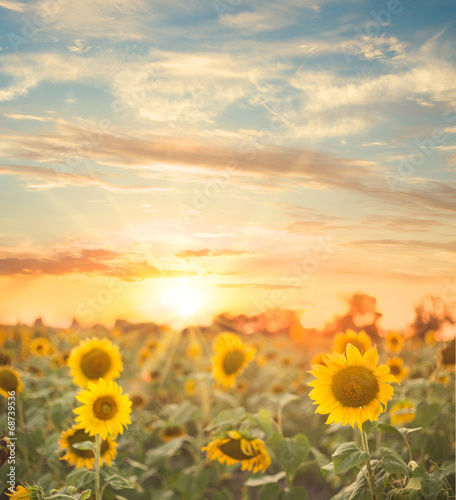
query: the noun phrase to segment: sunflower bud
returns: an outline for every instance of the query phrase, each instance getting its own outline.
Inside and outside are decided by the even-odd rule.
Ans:
[[[9,456],[10,452],[10,450],[8,446],[12,443],[11,442],[4,434],[0,439],[0,468],[6,462]]]

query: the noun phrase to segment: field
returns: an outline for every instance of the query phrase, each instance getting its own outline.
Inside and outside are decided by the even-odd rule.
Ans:
[[[361,352],[368,352],[371,340],[364,334],[350,333],[336,337],[319,335],[292,341],[288,335],[220,335],[224,330],[188,328],[181,332],[151,324],[124,329],[60,330],[42,327],[4,326],[0,334],[0,432],[5,431],[0,443],[1,475],[0,492],[17,485],[13,498],[79,498],[179,500],[303,500],[436,499],[455,498],[454,473],[455,439],[454,342],[437,341],[432,331],[424,338],[406,338],[394,333],[374,341],[379,354],[378,365],[388,364],[400,385],[384,374],[387,369],[368,369],[379,388],[380,411],[333,412],[333,425],[326,425],[329,411],[317,414],[308,383],[324,379],[327,369],[362,371],[361,359],[347,343],[357,344]],[[98,396],[103,413],[92,436],[87,426],[94,420],[81,409],[98,389],[84,375],[95,378],[97,373],[121,386],[122,396],[108,384],[111,396]],[[109,402],[116,400],[117,418],[105,434],[103,424],[110,421]],[[313,394],[316,403],[324,405],[328,389],[323,383]],[[345,397],[356,397],[366,384],[343,386]],[[321,359],[320,354],[339,349],[339,357]],[[83,425],[79,430],[73,428],[76,416]],[[94,459],[95,454],[104,457],[99,467]],[[382,387],[394,387],[394,395],[388,399],[389,390]],[[377,365],[371,349],[372,368]]]

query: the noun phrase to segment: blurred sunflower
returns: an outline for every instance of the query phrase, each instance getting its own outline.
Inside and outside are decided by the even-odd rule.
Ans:
[[[248,384],[247,380],[240,380],[235,383],[235,392],[239,394],[245,394],[248,390]]]
[[[341,332],[337,333],[334,339],[334,350],[339,353],[344,354],[346,350],[347,345],[351,344],[357,348],[361,353],[365,353],[372,345],[371,338],[367,335],[365,331],[361,331],[357,333],[349,328],[345,333]]]
[[[6,341],[6,332],[2,329],[0,329],[0,347],[4,345]]]
[[[10,397],[9,396],[8,392],[14,391],[16,395],[21,392],[23,388],[23,384],[20,376],[18,372],[14,369],[8,366],[0,366],[0,394],[6,398]]]
[[[399,402],[392,406],[389,413],[390,415],[390,420],[392,425],[396,425],[403,424],[411,422],[415,419],[416,413],[416,407],[412,402],[408,401],[402,401],[404,402]]]
[[[394,353],[398,353],[401,351],[404,341],[404,337],[401,335],[395,332],[390,332],[386,335],[385,340],[386,344],[384,349],[388,352]]]
[[[264,354],[260,354],[256,356],[255,360],[258,367],[262,367],[266,365],[267,364],[267,360]]]
[[[186,433],[185,429],[181,426],[174,426],[170,425],[162,428],[159,432],[159,437],[162,442],[168,442],[186,435]]]
[[[446,386],[450,383],[451,379],[450,375],[446,374],[442,374],[444,375],[437,376],[435,382],[443,385]]]
[[[88,469],[92,468],[95,461],[94,450],[85,450],[79,449],[74,446],[77,443],[81,443],[85,441],[95,442],[95,437],[90,435],[83,429],[78,429],[74,426],[61,434],[58,442],[60,450],[66,452],[64,456],[59,458],[68,462],[69,465],[74,465],[77,469],[84,466]],[[108,437],[102,441],[100,449],[101,453],[100,458],[100,467],[103,459],[108,466],[111,466],[111,461],[115,459],[117,452],[116,448],[117,444],[114,440]]]
[[[120,376],[123,367],[121,358],[118,347],[112,344],[108,338],[99,339],[94,337],[91,339],[87,339],[80,342],[79,346],[72,350],[68,359],[68,365],[71,369],[70,373],[74,379],[74,383],[82,387],[86,387],[88,383],[96,381],[101,378],[107,381],[111,381]]]
[[[212,357],[213,375],[215,379],[218,383],[226,388],[235,386],[235,377],[242,373],[247,366],[254,358],[255,354],[255,350],[243,342],[237,335],[229,333],[221,333],[215,339],[213,345],[214,356]]]
[[[27,485],[24,487],[20,485],[16,487],[15,493],[10,493],[6,492],[6,495],[10,497],[11,500],[45,500],[45,496],[42,488],[35,485]]]
[[[452,340],[444,345],[440,351],[440,356],[441,364],[442,368],[447,370],[453,373],[455,372],[455,339]]]
[[[385,363],[390,369],[390,373],[396,377],[400,383],[409,373],[410,369],[405,367],[404,364],[403,358],[399,357],[394,358],[388,358]]]
[[[233,465],[241,462],[241,470],[250,470],[255,473],[259,471],[265,472],[271,463],[271,460],[262,440],[251,437],[243,433],[235,431],[229,431],[224,438],[213,440],[207,446],[202,448],[201,451],[207,451],[207,457],[211,460],[217,460],[222,464]]]
[[[157,384],[161,383],[163,379],[162,374],[159,370],[154,370],[150,371],[146,370],[143,370],[142,375],[142,377],[145,382],[153,384]]]
[[[196,394],[196,380],[194,379],[187,379],[185,382],[184,386],[184,390],[187,395],[187,396],[192,397]]]
[[[84,429],[92,436],[99,434],[102,439],[106,439],[109,433],[114,439],[119,433],[122,434],[127,424],[131,424],[130,417],[132,403],[129,399],[128,395],[122,395],[122,389],[116,382],[100,379],[98,383],[88,382],[88,389],[82,390],[75,398],[83,404],[72,411],[78,415],[74,420],[78,423],[76,427],[80,429]]]
[[[50,342],[44,337],[37,337],[30,342],[29,347],[32,354],[36,356],[44,356],[49,354],[53,351]]]
[[[132,409],[135,410],[140,410],[146,407],[148,402],[147,397],[143,394],[139,392],[134,393],[130,394],[130,399],[132,403]]]
[[[8,352],[4,350],[0,350],[0,366],[5,365],[10,365],[11,363],[11,356]]]
[[[336,353],[324,355],[325,366],[315,364],[309,372],[317,378],[307,384],[313,388],[309,396],[318,407],[314,413],[329,414],[326,424],[340,422],[345,426],[348,422],[353,428],[356,422],[360,429],[366,420],[374,421],[385,408],[388,402],[394,394],[394,390],[390,383],[397,382],[396,378],[390,374],[388,366],[384,365],[378,365],[378,355],[377,350],[374,346],[361,356],[359,349],[348,343],[345,354]]]
[[[196,340],[192,340],[187,347],[186,352],[186,356],[190,359],[197,359],[201,358],[203,354],[203,350],[201,344]]]
[[[436,345],[437,343],[437,341],[435,335],[436,332],[433,330],[428,330],[425,335],[425,338],[424,338],[426,345],[430,346],[431,347]]]
[[[282,383],[278,382],[277,381],[269,390],[269,392],[272,394],[282,394],[287,391],[287,389]]]

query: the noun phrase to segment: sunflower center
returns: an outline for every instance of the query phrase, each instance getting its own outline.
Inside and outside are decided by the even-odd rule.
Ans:
[[[256,449],[254,455],[248,455],[243,452],[241,448],[241,439],[229,439],[231,440],[219,446],[219,450],[224,454],[233,459],[242,461],[243,460],[248,460],[258,455],[259,453]]]
[[[400,374],[401,371],[399,366],[395,365],[391,365],[393,366],[390,366],[390,373],[394,375],[396,375]]]
[[[89,352],[82,357],[81,362],[81,368],[83,372],[87,377],[87,378],[96,380],[106,375],[111,367],[111,359],[108,353],[106,353],[103,349],[95,348]]]
[[[455,343],[456,342],[452,341],[441,351],[442,358],[442,362],[445,364],[450,365],[454,365],[455,363]]]
[[[95,438],[93,435],[92,437],[82,429],[78,429],[73,435],[67,438],[69,444],[71,448],[71,452],[75,455],[84,458],[91,458],[95,455],[92,450],[82,450],[74,447],[73,444],[86,441],[95,442]]]
[[[14,373],[7,370],[0,372],[0,387],[4,390],[8,392],[9,391],[13,391],[17,390],[18,382],[17,378]]]
[[[358,366],[351,366],[338,371],[333,377],[331,386],[331,390],[336,400],[346,407],[361,407],[367,405],[377,397],[379,390],[378,383],[375,376],[367,368]]]
[[[94,404],[93,407],[94,416],[99,419],[104,420],[110,420],[116,415],[117,411],[117,407],[116,403],[113,398],[108,396],[104,396],[97,399]]]
[[[242,366],[244,362],[245,358],[245,354],[240,350],[230,350],[225,356],[223,362],[223,369],[226,374],[230,375],[237,372]]]

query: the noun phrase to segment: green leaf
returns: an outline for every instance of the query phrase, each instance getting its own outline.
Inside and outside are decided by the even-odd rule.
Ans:
[[[360,450],[353,441],[352,442],[344,443],[338,447],[332,456],[334,467],[334,474],[339,474],[365,462],[369,458],[369,454]]]
[[[234,500],[234,498],[232,494],[228,488],[223,488],[222,490],[209,493],[210,499],[211,500]]]
[[[84,441],[82,442],[73,443],[72,445],[73,447],[79,450],[86,451],[91,451],[89,450],[95,451],[95,443],[90,441]]]
[[[252,478],[248,479],[245,483],[246,486],[253,487],[261,486],[266,484],[275,483],[276,483],[285,477],[286,477],[286,471],[282,471],[277,474],[273,475],[265,475],[261,477],[257,478]]]
[[[273,450],[277,460],[289,474],[293,474],[307,457],[310,450],[310,443],[306,435],[302,434],[298,434],[292,438],[284,438],[281,434],[276,433],[268,440],[268,444]]]
[[[272,484],[265,485],[260,488],[259,493],[260,500],[283,500],[284,491],[281,486],[276,483],[270,483]]]
[[[188,469],[181,474],[180,475],[177,482],[177,488],[180,492],[184,500],[199,500],[202,496],[203,493],[209,482],[209,477],[205,470],[197,472],[193,466],[192,468]]]
[[[401,428],[399,428],[399,430],[402,435],[406,436],[409,434],[422,430],[422,427],[412,428],[413,429],[403,427]]]
[[[117,474],[115,474],[107,477],[105,477],[105,481],[114,489],[135,489],[136,485],[128,479],[124,477]]]
[[[67,487],[71,486],[75,486],[77,488],[86,487],[90,482],[94,481],[95,477],[95,473],[86,469],[85,467],[81,467],[70,472],[67,476],[66,481]]]
[[[400,455],[391,449],[381,447],[379,451],[383,455],[381,464],[383,469],[390,474],[399,474],[404,475],[410,478],[412,477],[412,472],[411,468],[407,465]]]
[[[396,434],[402,436],[402,435],[399,429],[385,422],[380,422],[377,428],[382,431],[389,433]]]
[[[272,435],[276,430],[272,418],[271,412],[265,409],[262,409],[254,415],[249,415],[249,420],[257,426],[260,427],[263,432],[267,435]]]
[[[441,404],[434,402],[430,403],[426,401],[421,401],[418,405],[416,409],[416,420],[421,427],[426,428],[438,417],[440,413],[442,408]]]
[[[148,450],[146,454],[146,458],[150,461],[158,457],[169,457],[174,455],[181,447],[182,443],[185,439],[185,437],[180,437],[166,443],[156,448]]]
[[[366,420],[362,425],[362,430],[369,436],[373,430],[375,430],[378,424],[378,421],[370,422],[372,421]]]
[[[301,486],[295,486],[284,492],[286,493],[282,496],[282,500],[307,500],[308,496],[306,490]]]
[[[334,474],[334,466],[333,462],[331,462],[326,465],[321,467],[320,468],[321,471],[324,477],[330,474]]]
[[[225,410],[219,413],[209,424],[207,428],[208,431],[218,429],[229,426],[234,427],[245,415],[245,409],[242,407],[237,407],[236,409],[230,410]]]
[[[91,490],[89,489],[82,492],[79,498],[79,500],[86,500],[90,497],[91,493]]]
[[[421,481],[427,480],[429,479],[429,475],[423,466],[419,466],[415,468],[412,473],[412,477],[420,480]]]
[[[324,467],[328,462],[329,458],[321,452],[316,448],[311,446],[310,451],[313,456],[314,456],[315,460],[320,467]]]
[[[284,393],[279,396],[279,407],[282,409],[287,405],[292,402],[298,400],[299,398],[300,397],[295,394],[289,393]]]

